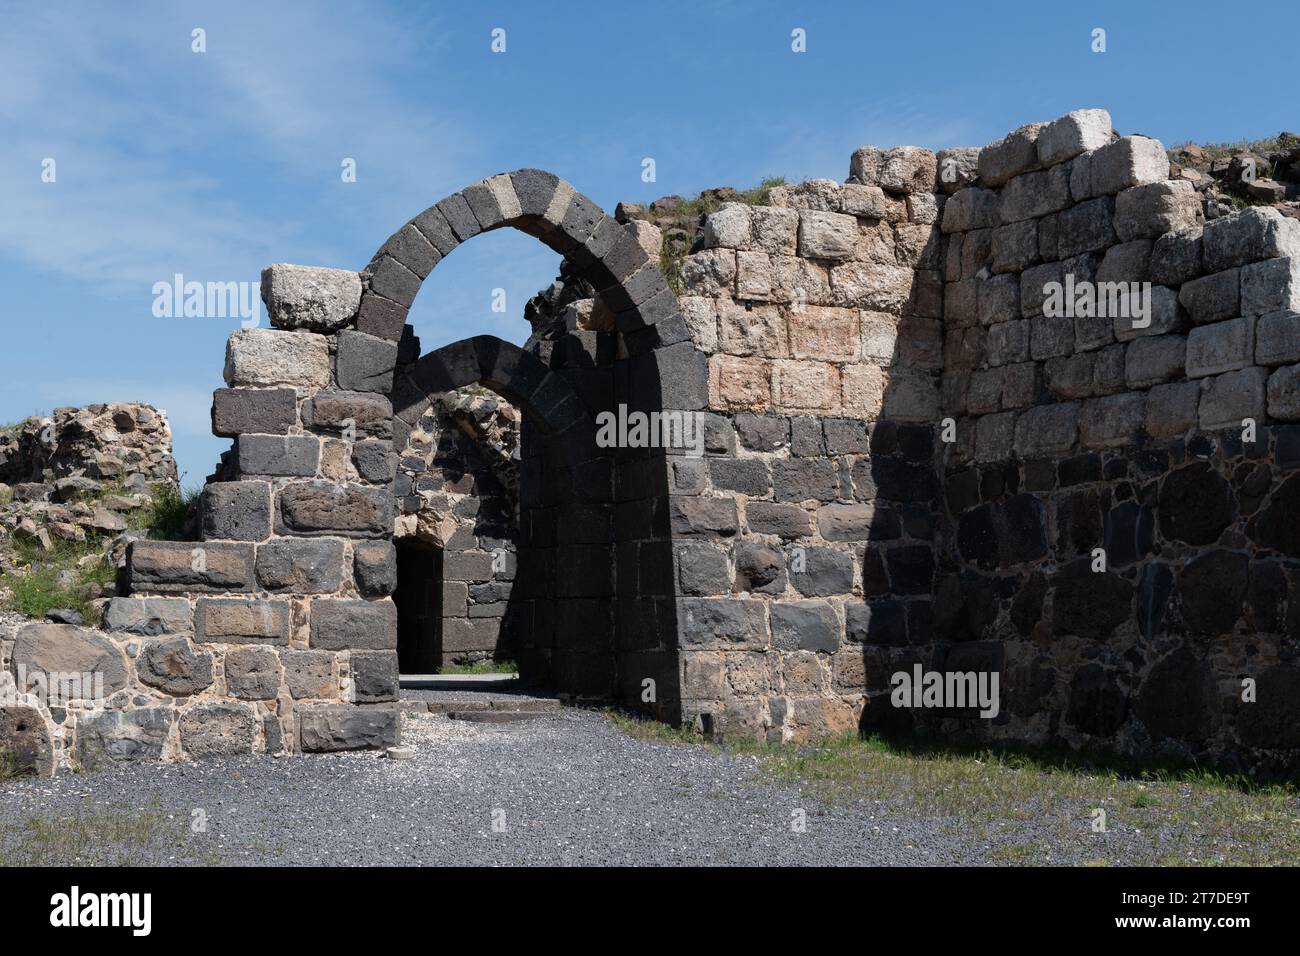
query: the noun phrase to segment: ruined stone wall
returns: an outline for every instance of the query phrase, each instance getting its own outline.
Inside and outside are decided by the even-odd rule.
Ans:
[[[683,263],[683,305],[696,347],[710,355],[710,407],[727,415],[736,441],[703,461],[675,461],[686,497],[674,501],[676,549],[684,609],[682,685],[692,711],[723,732],[802,737],[852,727],[1161,753],[1277,768],[1294,764],[1296,589],[1295,505],[1299,404],[1300,223],[1269,208],[1246,209],[1205,221],[1205,205],[1188,181],[1171,181],[1163,147],[1153,139],[1117,136],[1105,111],[1088,110],[1024,128],[985,148],[857,150],[846,183],[816,181],[772,190],[768,206],[725,205],[704,221],[702,246]],[[1003,705],[996,719],[891,706],[891,676],[919,664],[929,670],[999,672]],[[1126,314],[1043,314],[1054,281],[1068,290],[1109,282],[1149,283],[1149,325]],[[1253,704],[1241,700],[1246,678],[1259,695]]]
[[[386,704],[397,697],[394,588],[392,407],[389,398],[397,343],[355,329],[361,284],[356,272],[274,266],[264,273],[263,293],[274,328],[238,330],[229,338],[225,369],[226,387],[213,394],[213,430],[235,440],[223,480],[210,482],[203,492],[201,540],[194,542],[136,541],[127,552],[129,594],[111,603],[105,626],[117,636],[138,635],[139,659],[164,676],[162,705],[132,696],[130,713],[110,715],[116,723],[147,723],[172,744],[165,756],[198,756],[214,752],[325,750],[396,742],[398,714]],[[142,662],[129,670],[128,683],[147,682]]]
[[[660,270],[657,229],[608,217],[563,181],[535,169],[494,176],[432,206],[393,234],[362,273],[280,266],[267,270],[263,293],[275,328],[234,332],[213,410],[214,431],[236,439],[225,468],[204,491],[201,542],[135,542],[127,555],[130,593],[110,604],[106,669],[121,676],[95,733],[109,753],[147,735],[165,756],[381,746],[396,739],[395,537],[439,424],[423,417],[448,392],[481,383],[521,409],[516,566],[498,633],[525,675],[578,701],[611,699],[720,734],[799,740],[855,727],[1177,754],[1271,770],[1295,767],[1300,479],[1297,325],[1300,224],[1266,208],[1224,214],[1170,175],[1158,142],[1116,135],[1102,110],[1026,127],[983,149],[859,148],[845,183],[821,180],[772,189],[763,204],[727,203],[708,216],[672,290]],[[405,318],[424,277],[463,240],[503,225],[523,229],[561,253],[575,296],[560,294],[525,350],[483,335],[423,354]],[[911,667],[999,674],[998,716],[892,706],[892,676]],[[699,449],[601,444],[594,424],[602,412],[691,412],[704,438]],[[1150,281],[1150,324],[1134,326],[1131,315],[1054,315],[1045,305],[1052,285]],[[22,653],[56,663],[72,636],[34,633]],[[465,583],[488,584],[488,534],[465,555]]]
[[[803,739],[858,727],[865,704],[864,649],[886,625],[901,634],[924,625],[935,559],[931,469],[942,360],[942,264],[935,154],[923,149],[905,148],[856,152],[848,184],[822,180],[772,189],[768,205],[725,204],[705,222],[701,249],[683,262],[681,304],[697,348],[709,355],[709,406],[722,420],[705,459],[675,458],[674,532],[683,610],[681,677],[688,712],[719,733]],[[889,597],[890,620],[865,602],[868,597]]]
[[[977,182],[952,194],[945,208],[945,413],[956,418],[955,441],[939,450],[950,569],[936,581],[935,641],[980,639],[986,665],[1000,667],[1010,707],[998,721],[969,724],[976,735],[1235,761],[1244,766],[1276,769],[1294,763],[1297,749],[1295,639],[1300,634],[1296,500],[1300,407],[1300,222],[1267,207],[1230,212],[1203,203],[1190,182],[1172,179],[1164,147],[1145,136],[1117,137],[1105,112],[1096,109],[1025,127],[978,153]],[[1109,283],[1149,283],[1150,315],[1106,314],[1060,314],[1050,299],[1055,282],[1111,296]],[[1246,680],[1255,683],[1255,702],[1242,701]]]
[[[0,436],[0,484],[39,484],[62,478],[76,477],[123,482],[137,474],[143,482],[177,481],[176,465],[172,456],[172,436],[166,417],[151,405],[135,403],[101,403],[78,408],[61,406],[48,415],[32,416]]]

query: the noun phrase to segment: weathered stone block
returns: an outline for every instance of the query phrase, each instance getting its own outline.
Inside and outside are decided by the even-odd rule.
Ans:
[[[703,249],[686,257],[683,261],[681,269],[682,283],[688,294],[713,297],[733,294],[737,268],[736,253],[728,248]]]
[[[283,667],[285,684],[295,699],[312,698],[331,698],[337,696],[337,679],[334,674],[334,655],[326,651],[287,649],[280,651],[280,659]]]
[[[866,262],[845,262],[831,267],[831,291],[836,305],[894,314],[900,314],[910,301],[917,279],[917,273],[910,268]]]
[[[751,248],[752,230],[751,207],[745,203],[725,203],[706,217],[702,231],[702,248],[724,247],[738,250]]]
[[[1300,256],[1288,258],[1272,259],[1242,266],[1240,270],[1241,315],[1260,315],[1281,311],[1300,311]]]
[[[1090,447],[1108,447],[1130,443],[1143,425],[1145,420],[1145,395],[1141,393],[1123,393],[1093,399],[1083,402],[1079,420],[1079,435],[1081,443]]]
[[[326,390],[317,393],[303,405],[303,422],[306,427],[319,432],[340,433],[354,428],[357,434],[386,439],[392,436],[393,407],[388,398],[377,394],[350,391]]]
[[[282,489],[278,496],[278,526],[283,533],[303,535],[332,535],[375,537],[392,532],[392,497],[383,489],[320,481],[292,483]]]
[[[1122,304],[1128,303],[1128,308],[1121,307],[1113,322],[1113,333],[1116,340],[1123,342],[1146,336],[1158,336],[1179,330],[1184,323],[1183,315],[1179,307],[1177,293],[1165,286],[1152,286],[1146,302],[1147,314],[1145,319],[1148,324],[1142,326],[1136,325],[1143,317],[1136,315],[1135,304],[1141,302],[1141,293],[1135,298],[1122,293],[1118,301]]]
[[[1218,272],[1260,260],[1287,257],[1300,257],[1300,221],[1284,217],[1276,209],[1265,207],[1251,207],[1206,223],[1203,232],[1203,257],[1206,271]]]
[[[1182,434],[1197,424],[1201,388],[1197,382],[1190,382],[1155,386],[1147,395],[1146,430],[1152,437],[1169,437]]]
[[[831,654],[838,650],[842,640],[842,627],[832,604],[822,600],[779,602],[771,605],[773,646],[782,651],[808,651]]]
[[[1163,235],[1156,239],[1152,248],[1150,267],[1150,278],[1154,282],[1170,286],[1176,286],[1202,275],[1202,226],[1197,226]]]
[[[852,589],[853,567],[852,557],[848,552],[826,547],[808,547],[803,549],[802,557],[795,550],[788,564],[791,582],[800,593],[807,597],[816,597],[849,594]]]
[[[247,433],[284,434],[297,422],[296,395],[294,389],[277,389],[227,388],[215,390],[212,411],[212,428],[215,435],[229,437]]]
[[[950,195],[976,182],[978,178],[978,160],[980,149],[976,147],[956,147],[943,149],[936,154],[937,182],[938,188],[944,193]]]
[[[399,678],[398,657],[396,651],[376,651],[372,652],[355,652],[350,655],[350,662],[354,699],[357,703],[375,703],[398,700]]]
[[[1056,255],[1063,260],[1085,253],[1098,252],[1115,243],[1117,239],[1113,225],[1114,199],[1108,196],[1102,196],[1073,206],[1060,213],[1057,218],[1057,236]]]
[[[201,510],[203,531],[205,538],[256,541],[263,540],[270,535],[270,487],[266,482],[256,481],[210,482],[203,491]]]
[[[842,260],[852,258],[858,235],[857,218],[837,213],[804,209],[799,212],[800,219],[798,242],[798,252],[800,256],[817,259]]]
[[[104,628],[109,631],[122,632],[152,637],[167,634],[181,634],[193,632],[193,611],[189,601],[183,598],[141,598],[113,597],[104,610]]]
[[[770,534],[789,539],[805,536],[811,534],[811,519],[809,513],[798,505],[751,501],[745,505],[745,523],[748,531],[757,534]]]
[[[1114,134],[1109,113],[1102,109],[1084,109],[1071,112],[1047,124],[1039,131],[1036,143],[1038,162],[1047,167],[1109,144]]]
[[[1234,268],[1222,272],[1215,273],[1185,283],[1179,291],[1179,302],[1187,311],[1194,323],[1201,324],[1212,323],[1241,314],[1240,307],[1240,269]]]
[[[1254,331],[1255,318],[1250,316],[1244,316],[1239,318],[1201,326],[1191,330],[1187,338],[1186,373],[1189,378],[1197,378],[1243,368],[1252,364],[1255,350]]]
[[[1217,376],[1209,380],[1200,397],[1199,416],[1200,427],[1205,430],[1220,428],[1240,428],[1244,418],[1253,418],[1258,422],[1262,420],[1266,409],[1265,395],[1268,369],[1250,367]]]
[[[791,411],[815,410],[828,411],[835,407],[840,397],[840,383],[838,369],[834,365],[822,362],[779,360],[773,363],[772,396],[774,405],[780,410]]]
[[[729,598],[686,598],[678,601],[678,635],[682,649],[744,649],[763,650],[768,647],[767,603],[761,600]]]
[[[277,328],[289,330],[301,329],[317,332],[333,332],[347,324],[357,312],[361,295],[361,282],[358,273],[345,270],[282,264],[272,265],[263,270],[261,277],[261,297],[266,304],[271,324]]]
[[[236,455],[240,474],[246,476],[289,476],[310,477],[316,475],[321,459],[320,439],[312,435],[296,436],[243,434],[236,439]],[[267,500],[269,510],[269,494]]]
[[[393,342],[357,331],[346,330],[338,334],[337,379],[340,389],[355,391],[383,393],[391,392],[393,387],[393,372],[397,361],[398,345]]]
[[[304,332],[293,332],[271,329],[241,329],[232,333],[228,340],[224,375],[227,386],[270,386],[283,385],[320,388],[328,385],[330,380],[329,340],[326,336]]]
[[[37,708],[22,704],[7,704],[0,704],[0,738],[3,742],[7,760],[7,770],[11,775],[31,770],[38,776],[48,777],[54,774],[55,767],[53,741],[48,723]]]
[[[975,457],[977,461],[993,462],[1009,460],[1013,455],[1015,424],[1017,416],[1015,412],[984,415],[976,420]]]
[[[1114,195],[1127,188],[1167,180],[1169,172],[1169,161],[1162,144],[1156,140],[1141,136],[1126,136],[1096,150],[1090,157],[1087,195]],[[1076,199],[1084,194],[1078,193]]]
[[[1002,223],[1011,223],[1037,218],[1064,209],[1070,205],[1069,172],[1067,167],[1059,166],[1048,170],[1022,174],[1011,179],[1002,189],[999,205],[999,218]]]
[[[200,591],[250,590],[253,585],[253,545],[212,542],[166,542],[141,540],[130,543],[127,549],[127,566],[132,588],[138,591],[165,593]]]
[[[300,749],[304,752],[330,752],[357,749],[380,749],[400,743],[400,714],[395,708],[381,707],[364,707],[341,704],[337,705],[310,705],[296,710]]]
[[[224,670],[228,692],[237,698],[249,700],[272,700],[278,695],[282,676],[280,661],[275,651],[268,647],[250,646],[228,651],[224,657]]]
[[[174,696],[185,696],[194,694],[207,688],[213,683],[213,656],[206,652],[196,653],[189,641],[182,637],[146,642],[137,659],[137,669],[142,682]]]
[[[315,598],[311,601],[309,645],[314,649],[331,650],[357,649],[372,650],[396,650],[397,624],[396,609],[391,600],[364,601]]]
[[[251,752],[257,735],[258,724],[255,714],[249,706],[231,702],[200,704],[183,713],[179,723],[181,745],[188,755],[195,758]]]
[[[378,597],[390,594],[396,589],[396,549],[391,542],[358,542],[353,545],[354,573],[358,590],[366,597]]]
[[[343,544],[340,540],[278,538],[261,545],[257,549],[255,568],[258,584],[269,591],[286,591],[309,594],[332,593],[342,586]]]
[[[239,644],[246,643],[288,644],[290,628],[290,603],[286,600],[266,600],[235,598],[203,598],[196,601],[195,618],[195,641],[203,643]]]
[[[1300,312],[1290,311],[1280,311],[1261,316],[1256,325],[1256,345],[1255,360],[1258,364],[1274,366],[1300,361]]]
[[[1030,357],[1030,323],[1027,319],[1014,321],[998,322],[989,326],[987,331],[986,354],[988,365],[998,366],[1027,361]]]
[[[977,165],[980,180],[987,186],[997,188],[1022,173],[1035,168],[1039,164],[1037,144],[1037,139],[1046,123],[1033,123],[1021,127],[999,140],[984,147],[980,152]]]
[[[1057,404],[1037,406],[1024,411],[1017,420],[1015,432],[1015,448],[1020,457],[1032,457],[1047,456],[1068,451],[1074,444],[1077,436],[1079,411],[1077,403],[1058,403]]]
[[[1199,196],[1190,182],[1180,180],[1150,183],[1125,189],[1116,196],[1115,205],[1114,228],[1121,241],[1126,242],[1137,239],[1154,239],[1164,234],[1199,226],[1203,219]]]
[[[358,442],[352,446],[352,459],[358,474],[363,480],[376,483],[386,483],[395,479],[398,457],[392,450],[392,442],[375,440]]]
[[[14,672],[25,677],[20,690],[25,693],[37,689],[39,682],[44,682],[46,692],[62,699],[92,699],[101,684],[106,697],[127,686],[126,660],[120,649],[111,641],[94,630],[65,624],[29,623],[18,628],[9,658]]]
[[[107,762],[158,760],[161,756],[175,719],[175,712],[167,708],[143,708],[130,711],[106,711],[81,715],[77,722],[77,756],[82,766],[93,769]]]
[[[995,228],[993,232],[992,250],[993,256],[992,268],[995,273],[1019,272],[1032,265],[1039,260],[1038,225],[1035,220],[1026,220]]]
[[[1284,421],[1300,421],[1300,365],[1291,365],[1279,368],[1270,375],[1267,382],[1267,408],[1269,416]]]
[[[1128,386],[1134,388],[1145,388],[1180,377],[1184,371],[1186,359],[1186,340],[1183,336],[1166,335],[1139,338],[1129,345],[1126,354],[1125,379]]]
[[[713,497],[675,496],[670,499],[670,516],[673,533],[681,535],[729,535],[736,533],[738,522],[735,497]]]
[[[941,229],[944,234],[991,228],[999,224],[998,218],[999,200],[998,194],[993,190],[974,187],[967,187],[950,196],[944,208]]]

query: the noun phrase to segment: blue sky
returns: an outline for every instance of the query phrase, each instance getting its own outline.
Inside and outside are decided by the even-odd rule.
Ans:
[[[605,207],[721,185],[745,187],[767,176],[845,178],[852,149],[865,144],[982,145],[1020,124],[1091,106],[1107,107],[1121,132],[1150,134],[1168,143],[1256,138],[1300,127],[1295,108],[1295,39],[1300,33],[1300,5],[1256,1],[1238,17],[1217,4],[1094,3],[658,2],[263,3],[0,3],[0,278],[8,295],[0,340],[0,421],[91,401],[149,401],[168,410],[186,483],[199,484],[227,444],[208,433],[211,390],[220,387],[224,342],[237,319],[154,317],[152,285],[181,272],[189,281],[256,281],[271,261],[360,269],[390,232],[433,201],[487,175],[530,165],[556,171]],[[426,349],[482,331],[524,341],[523,302],[554,276],[559,258],[531,238],[505,230],[476,238],[438,267],[411,313]],[[1089,50],[1094,27],[1107,30],[1107,52]],[[807,53],[790,51],[794,28],[806,30]],[[506,53],[490,51],[493,29],[505,29]],[[356,159],[357,182],[342,182],[343,159]],[[190,51],[195,27],[206,31],[206,53]],[[507,312],[490,310],[495,288],[506,289]],[[657,182],[640,180],[645,157],[655,159]],[[42,162],[56,160],[56,182],[41,182]]]

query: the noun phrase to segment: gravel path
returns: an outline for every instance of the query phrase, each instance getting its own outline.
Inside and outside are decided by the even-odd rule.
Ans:
[[[130,819],[130,808],[151,813],[166,825],[133,850],[132,862],[182,864],[610,864],[615,865],[948,864],[985,862],[985,854],[936,820],[881,803],[829,808],[769,781],[750,757],[728,755],[708,748],[633,740],[596,712],[569,711],[523,724],[479,725],[423,714],[406,716],[403,742],[415,746],[415,759],[397,761],[362,753],[271,759],[260,757],[227,758],[188,765],[123,765],[106,771],[0,783],[0,857],[31,841],[31,817],[57,821],[77,814],[116,813]],[[113,856],[62,846],[40,862],[117,862]],[[189,833],[197,809],[206,817],[206,832]],[[795,831],[796,811],[804,811],[806,828]],[[494,814],[505,829],[493,831]]]

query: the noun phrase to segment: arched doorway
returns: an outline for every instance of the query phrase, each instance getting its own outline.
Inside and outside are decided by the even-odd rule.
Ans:
[[[693,348],[675,296],[635,236],[557,176],[528,169],[491,177],[431,206],[392,235],[364,270],[357,333],[403,345],[392,377],[393,448],[403,448],[435,397],[474,383],[493,390],[522,411],[516,565],[500,632],[526,680],[583,698],[621,700],[675,721],[680,715],[675,564],[670,523],[670,463],[662,448],[599,447],[594,421],[604,411],[698,411],[707,405],[706,359]],[[614,330],[605,332],[577,329],[528,352],[489,335],[465,339],[419,357],[406,315],[425,277],[465,239],[505,225],[534,236],[566,258],[566,268],[584,277],[614,316]],[[352,360],[341,347],[339,365]]]

